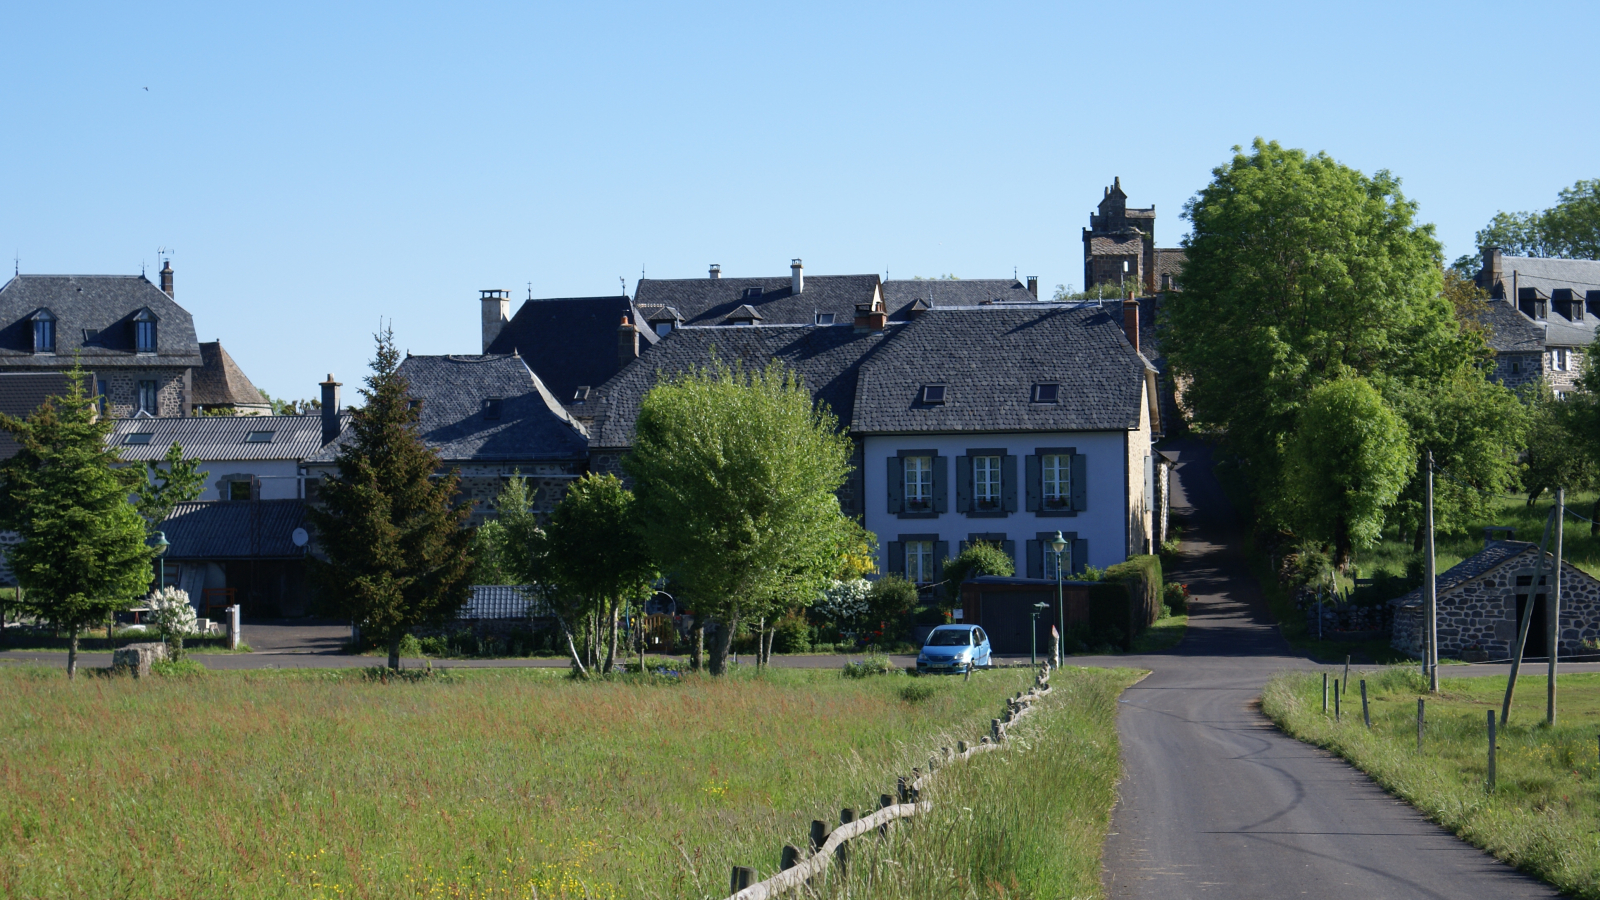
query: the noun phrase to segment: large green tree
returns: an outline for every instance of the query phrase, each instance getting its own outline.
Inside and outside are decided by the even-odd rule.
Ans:
[[[446,621],[466,602],[471,593],[471,531],[462,527],[471,507],[452,505],[459,477],[454,473],[433,477],[441,465],[437,453],[425,445],[416,431],[419,412],[410,402],[406,380],[397,372],[400,359],[390,328],[376,334],[376,354],[362,394],[366,403],[352,412],[352,437],[337,452],[337,476],[324,476],[316,503],[306,511],[326,560],[312,559],[312,571],[330,608],[389,649],[388,666],[398,670],[400,641],[411,628]]]
[[[68,676],[75,677],[79,632],[84,626],[104,621],[109,614],[126,608],[151,585],[153,551],[147,544],[146,523],[128,500],[144,477],[141,469],[122,466],[117,449],[105,441],[114,423],[98,416],[86,390],[87,375],[76,367],[69,372],[66,396],[48,399],[26,420],[0,414],[0,427],[14,436],[21,450],[0,466],[0,527],[18,533],[22,542],[8,550],[11,567],[24,592],[20,611],[51,622],[69,632]]]
[[[1321,153],[1312,155],[1258,139],[1248,152],[1241,149],[1184,208],[1193,230],[1185,242],[1184,292],[1169,296],[1163,346],[1177,374],[1187,382],[1182,396],[1197,425],[1220,434],[1223,452],[1237,465],[1238,481],[1256,502],[1271,502],[1283,489],[1283,456],[1309,394],[1323,383],[1355,376],[1414,384],[1452,374],[1477,358],[1482,341],[1459,327],[1452,302],[1441,294],[1440,248],[1431,226],[1415,224],[1415,205],[1402,196],[1398,179],[1384,171],[1370,177]]]
[[[741,621],[769,617],[799,599],[818,596],[854,544],[855,531],[840,510],[835,493],[848,475],[851,444],[826,406],[815,402],[799,377],[776,361],[759,371],[736,370],[714,360],[708,367],[667,377],[643,398],[633,448],[624,463],[634,482],[645,539],[658,563],[672,578],[696,613],[697,627],[710,619],[719,624],[710,656],[710,672],[722,674],[734,630]]]
[[[1556,206],[1538,212],[1496,213],[1487,226],[1475,235],[1480,254],[1485,247],[1499,247],[1507,254],[1517,256],[1600,259],[1600,179],[1579,180],[1573,186],[1560,190]]]

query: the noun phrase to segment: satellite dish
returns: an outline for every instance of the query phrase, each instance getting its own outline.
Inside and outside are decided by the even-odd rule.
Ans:
[[[300,547],[305,547],[309,540],[308,532],[303,528],[297,526],[292,533],[291,538],[295,546]]]

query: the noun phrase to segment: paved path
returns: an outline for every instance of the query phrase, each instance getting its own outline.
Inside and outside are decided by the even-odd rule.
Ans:
[[[1082,660],[1093,664],[1142,666],[1153,673],[1124,694],[1118,722],[1126,770],[1105,851],[1104,881],[1110,898],[1227,898],[1233,900],[1295,897],[1377,900],[1384,898],[1459,900],[1557,897],[1557,892],[1469,847],[1383,791],[1350,765],[1281,734],[1253,706],[1266,679],[1279,670],[1315,666],[1292,652],[1273,624],[1240,557],[1227,503],[1211,473],[1206,449],[1186,447],[1181,454],[1175,499],[1187,507],[1188,539],[1178,574],[1195,595],[1187,636],[1175,650],[1158,655]],[[1490,674],[1504,667],[1452,667],[1449,675]]]

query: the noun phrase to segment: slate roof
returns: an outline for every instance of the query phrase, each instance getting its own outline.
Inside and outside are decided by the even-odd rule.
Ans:
[[[884,281],[882,289],[885,306],[892,321],[906,321],[911,305],[920,299],[931,308],[977,306],[984,303],[1019,302],[1035,302],[1036,298],[1028,291],[1026,285],[1015,279],[925,279]]]
[[[1485,549],[1444,572],[1436,576],[1436,592],[1440,595],[1466,582],[1480,578],[1494,569],[1523,555],[1530,555],[1528,566],[1537,565],[1536,554],[1538,549],[1534,543],[1521,541],[1502,540],[1487,542]],[[1423,587],[1418,588],[1388,602],[1391,606],[1406,607],[1421,605],[1425,602]],[[1593,581],[1592,577],[1564,561],[1562,567],[1563,579],[1579,577]],[[1546,559],[1554,561],[1554,555],[1546,551]]]
[[[418,429],[425,443],[438,450],[444,463],[582,459],[586,454],[588,441],[584,432],[518,355],[454,355],[450,356],[408,356],[397,371],[409,384],[409,396],[420,401]],[[318,463],[332,462],[352,432],[347,430],[334,442],[309,460]],[[500,399],[499,418],[491,418],[485,400]]]
[[[615,448],[630,447],[641,398],[665,374],[674,374],[709,363],[713,350],[720,361],[750,368],[764,367],[770,359],[780,360],[799,374],[816,399],[828,405],[843,427],[850,423],[856,388],[856,374],[863,362],[884,346],[888,336],[908,326],[890,325],[885,334],[858,333],[849,326],[774,325],[739,327],[692,327],[679,329],[664,337],[650,354],[627,367],[600,390],[588,406],[596,417],[591,432],[594,447]]]
[[[171,417],[145,417],[118,420],[106,441],[118,449],[124,461],[161,460],[174,442],[180,445],[184,458],[217,461],[306,460],[322,449],[322,422],[320,414],[277,416],[266,415]],[[127,437],[132,434],[152,434],[147,444],[130,444]],[[272,432],[271,441],[248,441],[251,433]],[[340,413],[341,430],[350,422],[350,413]]]
[[[1154,252],[1154,284],[1159,291],[1161,284],[1161,275],[1168,274],[1170,282],[1175,284],[1180,281],[1183,266],[1186,261],[1186,250],[1175,248],[1157,248]]]
[[[1125,430],[1139,427],[1148,364],[1132,349],[1121,330],[1121,309],[1073,304],[1040,304],[1032,307],[1002,306],[931,310],[907,325],[861,368],[852,429],[862,433],[931,433]],[[1039,383],[1059,384],[1059,403],[1032,403],[1032,385]],[[932,384],[946,385],[946,403],[922,404],[921,387]]]
[[[270,404],[238,366],[218,341],[203,342],[198,345],[203,364],[192,372],[192,389],[193,403],[198,406],[226,406],[270,408]]]
[[[304,526],[304,504],[299,500],[265,500],[261,501],[202,501],[179,503],[160,527],[171,546],[164,557],[169,560],[209,560],[267,558],[299,558],[305,555],[304,548],[294,546],[292,538],[294,530]]]
[[[742,304],[748,304],[761,314],[764,325],[812,325],[818,312],[834,314],[836,323],[848,324],[853,321],[857,304],[869,304],[879,295],[880,277],[873,275],[806,276],[801,294],[793,295],[791,277],[755,278],[640,279],[634,301],[647,316],[664,306],[676,309],[682,317],[684,325],[724,325],[729,314]],[[751,294],[758,288],[759,296]]]
[[[201,366],[202,360],[191,315],[143,276],[17,275],[0,289],[0,366],[56,369],[72,367],[76,351],[86,367]],[[33,313],[46,308],[56,317],[56,350],[54,355],[37,355],[32,352]],[[136,354],[132,318],[145,308],[157,317],[157,353]]]
[[[1557,289],[1568,288],[1580,291],[1600,290],[1600,261],[1550,258],[1501,256],[1502,290],[1505,297],[1513,297],[1513,291],[1536,286],[1548,297]],[[1495,293],[1495,286],[1491,285],[1487,288]]]
[[[600,297],[533,299],[524,301],[486,352],[492,355],[519,354],[544,385],[562,403],[570,402],[579,386],[599,386],[620,370],[617,333],[622,317],[627,315],[641,335],[641,351],[654,344],[658,337],[641,323],[639,311],[626,295]]]
[[[1089,246],[1090,254],[1098,256],[1118,256],[1143,254],[1143,236],[1135,231],[1108,235],[1095,235],[1090,238]]]
[[[49,397],[65,396],[68,390],[68,381],[65,373],[55,372],[25,373],[0,373],[0,413],[23,419],[32,413]],[[12,458],[21,448],[8,432],[0,431],[0,460]]]

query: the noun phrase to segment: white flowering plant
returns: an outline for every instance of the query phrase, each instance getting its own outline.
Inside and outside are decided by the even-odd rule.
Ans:
[[[812,610],[816,615],[841,627],[847,627],[859,621],[868,611],[868,597],[871,583],[864,579],[853,579],[842,581],[833,581],[823,592],[823,596],[813,604]]]
[[[196,613],[186,591],[166,585],[153,593],[145,601],[150,610],[149,617],[152,624],[169,646],[169,653],[173,659],[181,658],[183,651],[183,636],[198,634]]]

